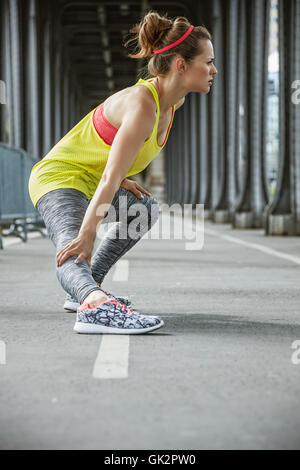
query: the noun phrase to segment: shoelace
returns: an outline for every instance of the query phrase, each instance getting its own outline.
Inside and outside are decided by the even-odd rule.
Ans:
[[[105,294],[112,296],[113,295],[111,291],[108,291],[102,288],[101,288]]]
[[[100,288],[106,295],[115,297],[112,293],[111,291],[108,291],[103,288],[99,285]]]
[[[116,307],[121,309],[122,312],[126,311],[127,314],[135,313],[133,312],[135,311],[124,304],[122,304],[116,300],[114,299],[109,299],[109,301],[110,303],[115,305]]]

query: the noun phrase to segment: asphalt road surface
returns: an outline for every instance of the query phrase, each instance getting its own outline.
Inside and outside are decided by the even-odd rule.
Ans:
[[[0,253],[1,310],[0,327],[0,449],[300,449],[300,237],[265,237],[262,230],[232,230],[229,225],[216,225],[205,221],[204,247],[200,250],[185,250],[185,240],[147,239],[140,241],[108,274],[103,285],[117,295],[129,295],[135,308],[142,313],[159,314],[164,320],[166,326],[150,334],[129,336],[115,335],[78,335],[73,330],[76,314],[62,310],[65,294],[56,278],[54,267],[55,250],[48,238],[30,238],[27,243],[8,244]]]

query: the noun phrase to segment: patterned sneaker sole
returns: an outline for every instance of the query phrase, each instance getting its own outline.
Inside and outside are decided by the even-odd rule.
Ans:
[[[103,325],[97,325],[89,323],[76,322],[74,327],[74,331],[80,334],[128,334],[126,335],[133,334],[141,334],[150,332],[159,328],[163,326],[165,322],[161,321],[160,323],[154,326],[146,328],[142,328],[126,329],[110,327],[107,327]]]

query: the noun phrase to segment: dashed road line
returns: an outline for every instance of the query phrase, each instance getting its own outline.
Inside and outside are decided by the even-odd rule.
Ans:
[[[103,335],[102,337],[98,355],[95,362],[93,370],[93,377],[96,379],[120,379],[128,377],[129,342],[129,335]]]

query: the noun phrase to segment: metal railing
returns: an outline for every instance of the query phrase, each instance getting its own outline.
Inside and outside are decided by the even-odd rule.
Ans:
[[[32,168],[35,163],[24,150],[12,148],[3,143],[0,143],[0,249],[3,249],[3,237],[12,236],[18,236],[23,242],[27,242],[28,232],[39,231],[43,237],[45,235],[42,229],[45,225],[38,212],[34,207],[31,201],[28,190],[28,181]]]

